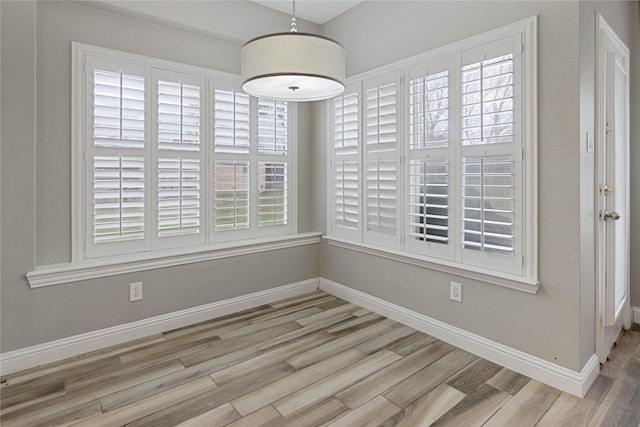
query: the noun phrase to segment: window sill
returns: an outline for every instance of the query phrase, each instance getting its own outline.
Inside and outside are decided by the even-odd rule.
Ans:
[[[184,248],[142,253],[92,259],[60,264],[48,265],[36,267],[34,271],[28,272],[26,277],[31,288],[37,288],[105,277],[149,270],[251,254],[312,244],[320,242],[321,232],[310,232],[274,237],[228,242],[195,248]]]
[[[329,245],[352,250],[388,259],[434,270],[446,273],[516,290],[531,294],[536,294],[541,286],[538,280],[476,267],[468,266],[452,262],[399,251],[359,242],[355,242],[330,236],[323,236]]]

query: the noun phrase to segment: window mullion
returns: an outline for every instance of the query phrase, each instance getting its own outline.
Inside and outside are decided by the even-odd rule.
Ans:
[[[258,161],[258,99],[254,97],[250,97],[250,133],[249,152],[250,194],[249,198],[250,212],[250,234],[255,237],[258,233],[258,182],[259,178]]]
[[[481,157],[480,162],[479,180],[480,194],[480,244],[481,252],[485,250],[485,194],[484,171],[484,165],[485,159]]]
[[[462,161],[462,129],[461,125],[462,107],[462,92],[461,88],[462,80],[462,55],[458,53],[449,57],[449,74],[450,78],[449,99],[449,121],[450,135],[448,156],[449,166],[449,202],[450,234],[449,259],[458,262],[462,262],[462,206],[461,202],[462,198],[462,171],[461,167]]]
[[[213,179],[214,175],[215,160],[214,155],[214,144],[215,132],[211,132],[214,128],[215,124],[214,116],[215,112],[215,108],[211,108],[215,99],[214,94],[213,79],[207,78],[203,90],[205,95],[201,105],[203,122],[201,125],[202,133],[201,154],[202,164],[205,169],[203,173],[203,189],[202,189],[204,209],[202,230],[206,235],[205,243],[211,243],[214,239],[214,231],[215,216],[213,213],[214,183]]]
[[[146,67],[145,88],[145,199],[145,249],[150,250],[155,249],[157,242],[158,228],[157,209],[152,208],[157,206],[158,180],[158,165],[159,157],[157,139],[158,132],[157,125],[158,120],[157,113],[157,93],[154,89],[156,84],[154,77],[155,77],[152,67]]]

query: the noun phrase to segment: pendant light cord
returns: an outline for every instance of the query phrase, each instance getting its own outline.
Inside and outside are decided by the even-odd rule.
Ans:
[[[291,21],[291,32],[293,33],[297,33],[296,13],[295,4],[295,0],[293,0],[293,15]]]

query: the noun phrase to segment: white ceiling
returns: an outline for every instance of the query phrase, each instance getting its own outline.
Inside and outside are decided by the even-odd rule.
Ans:
[[[296,16],[298,17],[321,25],[360,3],[365,0],[296,0]],[[251,0],[256,3],[292,15],[293,0]]]

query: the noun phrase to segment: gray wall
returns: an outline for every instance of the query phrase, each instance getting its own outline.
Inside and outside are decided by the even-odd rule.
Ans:
[[[539,16],[538,46],[539,242],[539,275],[542,285],[538,294],[534,296],[488,284],[387,260],[323,244],[321,268],[322,276],[571,369],[580,370],[594,351],[593,218],[592,201],[590,211],[582,214],[583,188],[581,171],[594,160],[582,158],[584,147],[580,124],[581,102],[579,39],[579,2],[395,2],[365,2],[326,24],[323,33],[341,42],[347,50],[347,75],[353,75],[535,14]],[[463,285],[463,304],[448,301],[449,280],[461,281]],[[584,228],[580,218],[589,214],[587,233],[581,238]],[[627,4],[612,6],[615,10],[627,8]],[[592,189],[593,171],[586,187]],[[581,286],[582,273],[588,285]]]
[[[247,2],[194,2],[124,3],[110,10],[118,12],[124,7],[140,8],[133,14],[145,20],[128,17],[76,3],[64,2],[8,2],[2,1],[2,59],[2,212],[1,331],[0,353],[258,291],[319,276],[317,245],[226,259],[30,290],[24,275],[39,265],[69,262],[71,258],[71,40],[239,74],[241,42],[261,32],[286,31],[289,23],[287,15]],[[310,179],[312,155],[309,142],[311,138],[311,106],[303,103],[299,110],[299,231],[311,231]],[[182,18],[191,15],[197,25],[209,24],[210,28],[190,27],[180,22],[169,25],[159,18],[150,19],[143,12],[150,6]],[[144,281],[144,300],[138,303],[128,302],[128,284],[134,281]],[[319,32],[317,25],[300,21],[301,30]],[[221,31],[230,32],[226,37],[219,36]],[[246,25],[238,25],[244,16]]]

